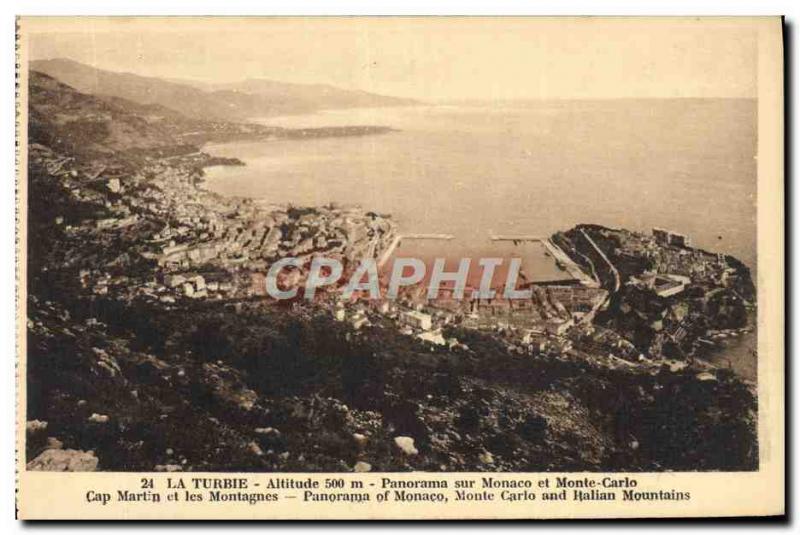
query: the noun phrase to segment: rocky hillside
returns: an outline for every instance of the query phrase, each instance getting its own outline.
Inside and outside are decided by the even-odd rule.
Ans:
[[[119,99],[102,100],[82,93],[48,75],[32,70],[29,77],[29,138],[57,150],[76,155],[101,153],[112,154],[133,149],[165,149],[182,145],[175,137],[176,130],[182,127],[184,118],[174,112],[155,106],[143,106]]]
[[[48,422],[47,430],[29,442],[29,460],[47,448],[48,435],[76,451],[93,451],[103,470],[325,471],[378,470],[558,471],[751,469],[756,466],[752,424],[754,401],[747,388],[729,374],[712,381],[699,381],[693,371],[609,369],[584,360],[549,354],[534,360],[510,351],[491,337],[472,336],[469,350],[434,350],[387,327],[377,326],[358,336],[323,312],[280,311],[251,306],[236,313],[218,306],[186,307],[170,311],[150,307],[134,308],[101,301],[67,310],[55,302],[32,301],[30,341],[29,419]],[[397,437],[411,438],[412,450],[398,447]]]

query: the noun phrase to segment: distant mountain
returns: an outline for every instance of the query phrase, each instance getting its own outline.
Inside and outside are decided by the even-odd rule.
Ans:
[[[261,124],[193,118],[160,104],[144,104],[120,97],[81,92],[49,75],[31,69],[29,73],[29,142],[42,144],[62,153],[93,158],[103,155],[124,154],[130,159],[148,155],[160,157],[197,151],[200,146],[209,141],[220,141],[266,139],[306,139],[337,136],[355,136],[380,134],[392,131],[390,127],[370,125],[291,129]]]
[[[68,59],[31,61],[30,68],[55,78],[81,92],[101,96],[122,98],[145,105],[159,105],[179,112],[189,118],[219,120],[244,120],[290,113],[307,113],[323,109],[412,105],[416,103],[412,100],[385,96],[359,91],[346,90],[326,85],[311,85],[284,83],[261,79],[220,85],[162,79],[99,69]]]
[[[190,84],[201,88],[205,86],[206,91],[232,91],[244,94],[256,95],[269,98],[273,103],[279,103],[288,107],[299,107],[311,109],[343,109],[357,107],[375,107],[417,105],[418,101],[405,98],[391,97],[358,90],[348,90],[325,84],[302,84],[282,82],[265,79],[248,79],[241,82],[222,84]]]

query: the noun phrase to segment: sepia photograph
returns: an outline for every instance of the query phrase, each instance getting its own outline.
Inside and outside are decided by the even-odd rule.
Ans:
[[[375,498],[359,483],[326,492],[310,485],[315,474],[370,475],[399,502],[533,501],[534,489],[508,475],[561,474],[535,489],[537,502],[692,502],[694,495],[680,486],[643,487],[636,474],[756,473],[777,459],[773,427],[762,420],[783,393],[763,394],[766,379],[782,381],[782,335],[764,340],[763,282],[782,275],[782,256],[763,256],[762,233],[782,232],[782,222],[758,219],[782,209],[783,173],[763,174],[763,125],[783,111],[763,100],[765,34],[780,44],[781,20],[748,18],[324,17],[249,18],[25,17],[18,19],[18,297],[21,315],[19,465],[23,472],[118,472],[167,474],[166,487],[190,481],[216,501],[270,502],[267,488],[298,489],[296,504],[350,506]],[[248,490],[229,478],[203,478],[203,473],[285,474]],[[109,493],[111,501],[158,502],[158,484],[131,492]],[[478,484],[464,487],[436,475],[475,474]],[[103,494],[81,493],[83,502],[104,501]]]

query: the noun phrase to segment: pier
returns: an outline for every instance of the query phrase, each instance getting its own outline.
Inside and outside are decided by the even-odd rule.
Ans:
[[[538,241],[542,242],[547,239],[539,236],[527,235],[494,235],[490,236],[490,241],[510,241],[514,242],[533,241]]]

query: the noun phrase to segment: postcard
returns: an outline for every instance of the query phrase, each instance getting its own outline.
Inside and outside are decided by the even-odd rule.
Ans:
[[[17,386],[17,515],[24,519],[507,519],[781,516],[785,513],[783,23],[778,17],[22,17],[17,20]]]

